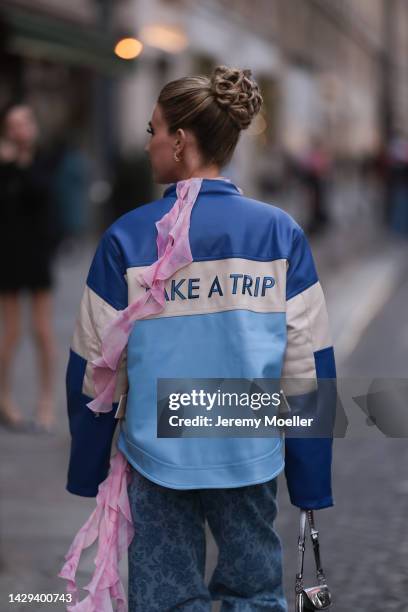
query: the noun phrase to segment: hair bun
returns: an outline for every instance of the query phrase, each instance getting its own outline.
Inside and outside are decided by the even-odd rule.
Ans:
[[[251,69],[246,69],[242,70],[221,65],[215,68],[211,78],[211,89],[217,103],[225,110],[226,110],[239,129],[244,129],[248,128],[253,118],[260,110],[263,100],[257,84],[253,79]]]

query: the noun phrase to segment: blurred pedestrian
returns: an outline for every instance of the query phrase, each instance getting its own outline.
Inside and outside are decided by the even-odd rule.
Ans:
[[[331,438],[304,439],[288,436],[253,437],[213,436],[203,431],[203,437],[157,435],[164,417],[157,419],[157,383],[160,378],[192,379],[310,377],[335,378],[334,354],[328,326],[324,296],[304,232],[292,218],[278,207],[246,197],[240,188],[220,174],[232,157],[240,136],[259,111],[263,100],[250,71],[218,66],[211,76],[183,77],[162,87],[149,124],[147,148],[156,184],[171,184],[160,199],[126,213],[105,231],[91,265],[71,345],[67,374],[68,410],[72,440],[67,489],[74,494],[97,497],[97,509],[77,535],[59,575],[67,580],[73,593],[80,552],[100,535],[94,578],[90,584],[88,601],[79,607],[92,611],[111,610],[110,596],[126,606],[117,563],[129,543],[129,612],[209,611],[213,600],[223,600],[222,610],[264,610],[288,612],[283,589],[281,541],[274,527],[277,510],[277,476],[285,469],[291,500],[299,508],[316,509],[332,506],[331,479]],[[206,519],[219,547],[218,563],[208,587],[204,582]],[[112,440],[118,418],[122,418],[117,452],[108,471]]]
[[[408,140],[403,133],[396,133],[391,140],[388,151],[389,181],[390,213],[390,227],[396,233],[402,236],[408,236]]]
[[[0,134],[0,256],[1,263],[0,289],[2,333],[0,341],[0,416],[3,423],[16,427],[22,425],[24,420],[21,412],[13,397],[12,380],[12,366],[21,333],[21,289],[30,291],[31,324],[38,357],[40,392],[35,408],[34,424],[41,429],[50,430],[54,422],[54,403],[53,388],[56,351],[52,321],[52,292],[53,282],[51,265],[54,246],[51,223],[52,219],[51,199],[52,171],[46,156],[39,150],[39,127],[31,107],[24,103],[12,103],[4,110],[1,117]]]
[[[321,231],[326,228],[329,219],[327,211],[327,181],[330,169],[330,158],[326,149],[320,138],[314,137],[310,147],[300,159],[301,168],[306,188],[309,213],[309,221],[307,229],[307,234],[313,234]]]
[[[61,136],[54,146],[50,155],[50,164],[55,168],[52,195],[55,224],[54,232],[55,240],[55,246],[71,253],[83,238],[89,226],[89,203],[88,198],[90,166],[87,158],[77,145],[69,140],[67,136]]]

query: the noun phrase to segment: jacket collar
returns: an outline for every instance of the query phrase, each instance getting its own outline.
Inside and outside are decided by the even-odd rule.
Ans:
[[[204,178],[201,185],[200,194],[235,195],[242,195],[242,190],[238,187],[231,181],[227,179],[222,178],[218,179],[210,179]],[[176,187],[177,183],[173,183],[167,187],[163,193],[163,197],[171,197],[176,196]]]

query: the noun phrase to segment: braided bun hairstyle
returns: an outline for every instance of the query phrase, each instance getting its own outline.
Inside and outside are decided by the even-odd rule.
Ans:
[[[191,130],[195,136],[202,156],[206,163],[214,163],[222,167],[229,162],[237,144],[242,130],[247,129],[260,109],[263,101],[259,88],[249,69],[230,68],[223,65],[216,67],[210,77],[202,75],[182,78],[167,83],[160,92],[157,102],[160,106],[170,133],[176,132],[179,128]]]
[[[211,85],[213,94],[218,105],[225,110],[240,130],[248,128],[253,118],[259,111],[263,101],[258,86],[255,81],[251,79],[252,74],[250,69],[241,70],[219,65],[214,71],[211,80]]]

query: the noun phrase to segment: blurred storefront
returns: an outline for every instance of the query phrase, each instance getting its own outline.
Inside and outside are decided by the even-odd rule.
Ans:
[[[115,109],[105,107],[111,103],[109,91],[126,68],[126,64],[113,54],[115,36],[111,28],[110,2],[74,1],[63,3],[58,0],[26,1],[11,1],[3,0],[0,10],[0,18],[5,35],[2,50],[2,72],[1,105],[12,99],[25,99],[33,105],[41,121],[44,140],[50,142],[67,134],[103,161],[100,153],[115,145],[114,127],[111,122]]]
[[[91,224],[101,225],[98,217],[104,214],[100,205],[104,203],[109,195],[112,163],[118,152],[115,98],[117,82],[130,67],[113,53],[118,34],[113,31],[112,6],[111,1],[75,0],[63,4],[60,0],[22,1],[3,0],[0,7],[0,28],[3,34],[0,57],[1,71],[0,106],[3,107],[11,101],[25,101],[33,107],[40,122],[42,146],[60,156],[67,150],[81,152],[88,161],[90,214]]]

